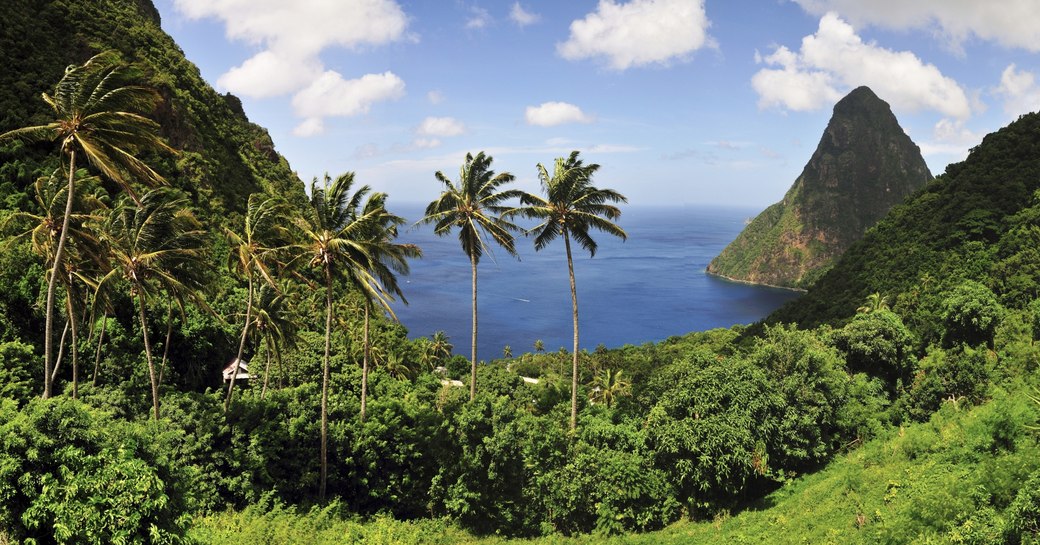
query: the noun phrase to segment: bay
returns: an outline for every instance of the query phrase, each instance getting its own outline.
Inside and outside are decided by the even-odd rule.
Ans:
[[[656,341],[690,332],[755,322],[800,294],[794,291],[730,282],[704,273],[708,262],[742,231],[746,220],[761,211],[755,208],[694,206],[659,207],[625,206],[619,224],[629,233],[627,242],[597,232],[598,249],[594,258],[575,245],[575,272],[579,303],[581,348],[591,350],[601,344],[609,348]],[[543,341],[546,351],[572,347],[571,302],[563,239],[536,253],[531,239],[520,235],[517,240],[518,261],[496,246],[478,265],[478,358],[485,360],[501,357],[506,345],[516,354],[533,350],[536,340]],[[471,268],[455,234],[443,237],[435,236],[431,225],[403,229],[398,241],[417,244],[423,249],[424,258],[411,261],[411,275],[399,279],[409,304],[395,303],[394,311],[413,339],[445,330],[458,354],[469,355],[471,316]],[[409,220],[409,227],[422,216],[422,207],[404,205],[391,210]]]

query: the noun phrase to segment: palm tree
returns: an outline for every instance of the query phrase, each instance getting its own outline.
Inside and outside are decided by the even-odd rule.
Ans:
[[[53,110],[55,120],[45,125],[27,127],[0,134],[0,141],[19,139],[26,142],[59,141],[62,158],[67,158],[67,202],[49,277],[45,315],[45,366],[44,399],[51,396],[51,380],[54,294],[63,261],[66,241],[73,208],[78,154],[82,153],[90,164],[136,199],[129,183],[131,179],[146,183],[164,183],[163,178],[137,157],[139,152],[151,149],[171,150],[157,135],[158,124],[144,116],[152,112],[161,99],[154,89],[124,84],[136,76],[128,67],[119,64],[114,53],[106,52],[93,57],[81,66],[69,66],[52,95],[43,92],[42,98]]]
[[[454,346],[452,345],[448,336],[442,329],[434,333],[431,338],[430,350],[434,359],[442,362],[451,357]]]
[[[364,241],[371,253],[372,258],[369,263],[369,275],[357,276],[354,281],[364,284],[361,291],[364,297],[363,364],[360,419],[364,422],[367,405],[367,390],[370,342],[369,338],[371,309],[377,300],[395,320],[397,319],[388,303],[391,298],[398,297],[407,304],[396,278],[396,273],[407,275],[410,271],[407,259],[421,257],[422,253],[418,246],[411,244],[402,244],[394,242],[398,234],[398,227],[407,222],[404,218],[390,213],[385,206],[387,195],[383,193],[374,193],[366,202],[362,216],[371,220],[366,222],[368,232],[358,232],[358,238]],[[386,297],[378,297],[382,293]]]
[[[185,300],[190,299],[203,308],[209,310],[200,293],[202,282],[200,274],[204,262],[203,245],[204,230],[187,207],[188,200],[167,190],[153,189],[144,194],[137,205],[125,199],[114,209],[107,219],[101,233],[109,249],[113,269],[98,282],[96,293],[100,293],[119,278],[127,281],[131,297],[138,305],[138,313],[151,383],[154,418],[159,419],[159,403],[158,378],[152,356],[146,312],[149,301],[163,291],[179,305],[183,317]]]
[[[610,203],[628,202],[623,195],[613,190],[598,188],[592,185],[592,176],[599,168],[598,164],[584,165],[577,151],[573,151],[568,158],[557,158],[551,175],[542,164],[537,164],[538,174],[545,197],[524,193],[521,199],[523,207],[509,212],[542,221],[528,232],[534,235],[535,250],[542,250],[558,237],[562,237],[565,245],[572,303],[573,335],[572,364],[572,397],[570,427],[572,431],[576,428],[579,344],[579,313],[571,244],[572,239],[594,256],[598,246],[589,231],[593,229],[627,240],[627,233],[613,221],[620,217],[621,211]]]
[[[370,190],[369,186],[363,186],[351,196],[350,190],[354,180],[354,172],[348,172],[332,180],[326,173],[322,187],[316,178],[312,182],[310,203],[313,213],[312,221],[296,218],[304,240],[298,248],[310,267],[318,270],[325,288],[326,315],[321,407],[320,499],[324,502],[327,479],[328,388],[330,375],[331,334],[333,318],[333,292],[336,280],[345,280],[358,288],[365,297],[379,302],[388,309],[390,294],[384,291],[379,279],[371,274],[379,255],[370,244],[370,235],[385,217],[385,208],[364,209],[364,213],[358,215],[363,200]]]
[[[606,369],[596,375],[593,381],[593,390],[590,396],[592,400],[603,402],[609,409],[614,401],[619,397],[631,395],[631,383],[623,377],[623,369],[614,372],[610,369]]]
[[[65,214],[68,199],[66,195],[67,187],[60,168],[48,176],[38,178],[34,185],[34,198],[38,212],[18,211],[6,217],[0,227],[5,229],[13,223],[29,223],[28,229],[11,237],[5,245],[5,249],[22,240],[29,239],[33,251],[43,258],[47,266],[52,269],[61,232],[66,232],[66,244],[63,252],[67,257],[57,278],[65,288],[67,324],[72,332],[71,346],[73,373],[73,399],[78,395],[78,364],[77,355],[78,331],[76,318],[77,304],[82,302],[85,309],[87,301],[85,288],[93,284],[90,278],[94,272],[104,268],[104,255],[97,237],[86,225],[89,221],[99,219],[98,213],[103,207],[101,201],[87,192],[80,192],[75,196],[71,213]],[[77,182],[85,187],[97,182],[96,177],[84,177],[82,169],[76,176],[82,178]],[[57,375],[60,357],[45,380],[52,384]],[[64,346],[63,341],[59,350],[59,356]],[[64,217],[70,218],[66,224]]]
[[[285,225],[288,215],[288,205],[283,199],[256,193],[249,195],[243,230],[240,234],[228,228],[223,229],[231,247],[228,262],[228,269],[247,279],[247,297],[244,323],[235,360],[235,366],[241,360],[251,323],[255,290],[254,280],[257,276],[271,286],[275,285],[273,269],[277,262],[277,255],[285,251],[291,243],[291,236]],[[230,407],[237,373],[232,373],[224,406],[225,412]]]
[[[878,292],[874,292],[867,297],[864,305],[857,308],[857,313],[874,313],[882,311],[889,310],[888,296],[883,296]]]
[[[288,296],[277,288],[265,283],[260,286],[257,294],[255,306],[255,314],[252,321],[252,328],[261,335],[265,345],[266,359],[263,382],[260,400],[264,399],[267,389],[271,363],[272,353],[283,376],[281,353],[284,348],[294,346],[297,331],[300,324],[297,317],[294,313]]]
[[[492,158],[481,152],[475,156],[467,154],[457,182],[452,181],[439,171],[434,175],[446,188],[438,198],[429,204],[419,224],[434,224],[435,235],[444,236],[450,234],[454,228],[458,228],[458,237],[464,252],[470,259],[472,283],[472,325],[470,399],[475,398],[477,351],[477,265],[486,248],[485,239],[488,235],[511,255],[516,256],[514,238],[511,232],[519,229],[501,215],[510,209],[501,204],[507,200],[519,197],[524,193],[518,190],[499,191],[499,187],[515,180],[512,174],[505,172],[496,175],[491,168]]]

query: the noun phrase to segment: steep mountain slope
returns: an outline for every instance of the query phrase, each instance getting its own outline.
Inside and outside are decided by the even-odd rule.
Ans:
[[[965,279],[975,279],[993,289],[1005,305],[1019,308],[1038,297],[1036,286],[1040,283],[1040,245],[1040,205],[1035,192],[1040,188],[1040,113],[1026,114],[1010,125],[985,137],[964,162],[949,165],[944,173],[889,214],[856,243],[816,283],[805,296],[779,309],[768,321],[796,322],[805,327],[840,320],[853,314],[869,293],[885,294],[912,322],[916,313],[928,312],[925,296],[931,294],[933,301],[941,299],[944,290]],[[935,319],[924,314],[919,317],[924,325]]]
[[[260,190],[285,196],[295,203],[303,204],[303,186],[284,158],[277,153],[266,130],[248,121],[236,96],[218,94],[203,81],[198,70],[160,27],[159,14],[150,0],[94,0],[87,2],[68,0],[10,0],[5,3],[4,23],[0,27],[0,112],[0,131],[47,122],[49,110],[40,98],[40,92],[51,92],[67,65],[80,63],[100,51],[114,49],[144,72],[147,83],[160,91],[166,101],[155,115],[169,144],[182,152],[177,156],[151,160],[171,183],[189,192],[202,214],[225,223],[244,210],[248,194]],[[35,168],[55,157],[52,146],[42,145],[34,149],[0,155],[0,185],[8,193],[24,189],[36,175]]]
[[[836,104],[833,115],[812,157],[782,201],[771,206],[754,219],[737,238],[709,264],[708,272],[736,280],[787,287],[804,287],[810,284],[826,267],[894,206],[925,184],[931,176],[918,148],[902,130],[887,104],[866,87],[859,87]]]

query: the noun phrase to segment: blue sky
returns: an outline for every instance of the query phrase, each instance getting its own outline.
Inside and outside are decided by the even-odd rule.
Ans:
[[[535,166],[578,149],[587,161],[602,164],[595,183],[621,191],[635,204],[715,204],[763,207],[780,199],[810,159],[836,101],[858,85],[867,85],[891,105],[902,126],[920,147],[934,175],[965,156],[984,136],[1029,111],[1040,109],[1040,13],[1035,0],[627,0],[508,1],[418,0],[157,0],[164,27],[217,90],[239,95],[251,120],[268,128],[278,148],[305,182],[325,173],[357,172],[358,180],[390,194],[392,202],[424,203],[438,195],[437,169],[454,179],[466,153],[484,150],[494,157],[494,169],[514,173],[521,189],[538,190]]]

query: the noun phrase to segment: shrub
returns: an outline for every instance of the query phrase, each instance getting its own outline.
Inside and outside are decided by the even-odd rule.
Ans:
[[[168,454],[163,435],[153,424],[145,425],[115,421],[107,414],[70,399],[31,400],[20,413],[9,400],[0,402],[0,507],[0,525],[15,539],[49,543],[136,544],[177,542],[186,532],[189,506],[186,491],[190,481]]]

